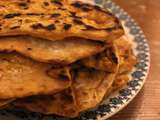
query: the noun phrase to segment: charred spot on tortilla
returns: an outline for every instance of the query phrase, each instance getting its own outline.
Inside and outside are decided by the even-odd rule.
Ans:
[[[71,13],[70,17],[72,17],[76,19],[81,19],[82,17],[76,15],[76,12],[74,12],[70,11],[70,15]]]
[[[44,28],[43,25],[44,24],[38,23],[31,25],[31,28],[36,29]]]
[[[70,14],[71,17],[75,17],[76,16],[76,12],[74,12],[70,11],[71,16]]]
[[[77,8],[81,8],[82,6],[83,5],[79,2],[74,2],[76,3],[72,3],[71,5]]]
[[[27,5],[27,3],[25,2],[20,2],[22,3],[18,3],[18,6],[26,7]]]
[[[31,48],[27,48],[27,50],[31,51],[33,49]]]
[[[6,15],[5,14],[4,19],[8,19],[16,17],[21,16],[21,13],[11,13]]]
[[[56,20],[55,23],[60,23],[60,21],[58,20]]]
[[[20,26],[16,26],[9,28],[13,30],[14,29],[20,28]]]
[[[63,6],[61,5],[63,5],[61,1],[62,0],[51,0],[51,3],[55,3],[55,4]]]
[[[40,23],[37,23],[30,26],[34,29],[44,29],[50,31],[57,29],[55,28],[57,27],[53,24],[50,24],[46,26],[44,26],[44,25]]]
[[[25,15],[32,16],[40,16],[45,14],[43,13],[28,13]]]
[[[62,15],[59,13],[54,13],[50,16],[52,17],[55,18],[53,17],[58,17]]]
[[[49,6],[49,3],[45,1],[42,3],[46,6]]]
[[[91,5],[85,3],[75,2],[71,4],[73,5],[71,6],[75,6],[74,7],[82,9],[84,12],[88,12],[94,9],[93,8]],[[102,9],[96,6],[93,7],[97,10],[101,10]]]
[[[65,29],[63,30],[69,30],[72,26],[72,24],[67,24],[65,23],[63,28]]]
[[[27,3],[25,2],[20,2],[22,3],[18,3],[18,7],[19,6],[24,9],[28,9],[29,8]]]
[[[53,24],[51,24],[45,27],[42,27],[49,31],[55,30],[56,28],[57,27]]]
[[[73,22],[77,24],[81,25],[85,24],[79,19],[75,19],[77,18],[73,19]]]
[[[65,8],[60,7],[57,9],[64,11],[68,9]]]

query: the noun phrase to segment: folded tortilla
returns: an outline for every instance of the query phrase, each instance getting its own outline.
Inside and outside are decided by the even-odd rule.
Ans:
[[[113,86],[112,89],[115,90],[119,89],[120,88],[126,84],[129,80],[130,79],[129,75],[132,70],[134,66],[137,62],[137,61],[132,49],[132,43],[129,42],[127,38],[123,37],[119,40],[114,41],[115,49],[116,47],[117,54],[119,58],[119,69],[115,79],[112,86]]]
[[[105,73],[104,71],[100,71],[94,70],[95,71],[90,70],[88,71],[87,69],[83,69],[78,72],[77,77],[74,82],[73,85],[73,91],[75,95],[75,99],[77,107],[77,111],[82,112],[82,111],[90,109],[95,107],[103,100],[104,96],[108,93],[111,88],[115,77],[115,73]]]
[[[76,117],[79,113],[89,109],[95,107],[100,104],[104,97],[108,96],[110,92],[119,88],[126,83],[129,79],[128,74],[132,69],[136,62],[135,58],[132,51],[131,44],[127,41],[125,39],[121,39],[114,42],[113,46],[107,48],[102,52],[87,58],[81,60],[75,63],[65,67],[57,68],[53,68],[48,71],[48,75],[56,80],[60,73],[63,78],[68,78],[72,83],[70,87],[60,92],[50,95],[32,96],[19,99],[12,103],[13,106],[29,110],[34,112],[38,112],[49,115],[52,114],[56,114],[61,116],[70,117]],[[110,67],[107,68],[107,62],[112,63]],[[103,65],[106,65],[106,71]],[[95,64],[89,64],[93,62]],[[124,47],[125,44],[125,49]]]
[[[70,102],[65,99],[64,92],[59,92],[58,94],[54,94],[50,96],[43,96],[39,97],[35,96],[17,100],[13,104],[18,107],[27,109],[34,112],[40,112],[44,114],[55,114],[68,117],[74,117],[78,115],[79,113],[83,111],[94,107],[98,105],[103,99],[105,95],[109,92],[111,88],[116,74],[118,69],[118,62],[114,67],[115,71],[111,72],[104,71],[99,69],[100,68],[87,67],[82,63],[84,62],[78,62],[73,65],[69,66],[68,66],[70,70],[72,84],[70,88],[65,90],[66,91],[70,90],[70,92],[66,94],[72,98]],[[107,49],[111,52],[114,52],[114,49]],[[25,101],[29,99],[30,103]],[[56,95],[56,100],[51,98],[55,98]],[[110,60],[110,62],[112,61],[114,60]],[[79,65],[74,65],[77,64]]]
[[[52,69],[52,65],[51,64],[39,63],[15,53],[9,54],[4,53],[0,53],[0,99],[20,98],[22,97],[34,95],[43,94],[52,94],[58,92],[67,88],[71,85],[71,83],[68,79],[60,76],[56,78],[54,78],[46,73],[50,69]]]
[[[91,70],[85,69],[79,71],[77,77],[73,83],[73,87],[70,88],[71,91],[67,92],[69,89],[66,90],[57,94],[54,94],[50,96],[44,96],[38,97],[40,96],[35,96],[17,100],[12,104],[17,107],[26,109],[34,112],[38,112],[49,115],[50,114],[56,114],[61,116],[70,117],[75,117],[81,112],[88,109],[92,108],[96,106],[101,102],[107,91],[109,91],[112,86],[113,81],[115,76],[115,74],[111,73],[105,74],[104,72],[96,70],[91,74],[90,75]]]
[[[49,115],[50,114],[54,114],[62,116],[74,117],[78,115],[77,106],[76,108],[75,100],[74,96],[70,88],[59,93],[53,95],[47,96],[34,96],[23,99],[18,100],[14,102],[13,101],[14,106],[18,107],[19,108],[27,109],[34,112],[38,112]]]
[[[116,72],[117,68],[116,67],[118,63],[118,60],[114,52],[116,52],[111,50],[112,48],[113,47],[108,47],[110,48],[104,49],[106,50],[96,55],[80,60],[80,63],[85,66],[90,68],[94,68],[95,69],[104,71],[109,72]]]
[[[72,63],[80,59],[90,56],[94,55],[102,51],[106,48],[106,44],[105,44],[101,42],[92,41],[90,40],[73,37],[74,38],[69,38],[59,41],[52,41],[36,38],[31,37],[27,36],[18,36],[16,37],[1,37],[0,40],[0,51],[4,51],[11,52],[15,51],[33,59],[37,61],[49,63],[59,64],[63,65]]]
[[[46,0],[45,2],[42,0],[37,1],[35,0],[23,0],[25,1],[14,0],[6,1],[0,0],[0,5],[2,8],[0,11],[2,14],[0,17],[0,50],[3,53],[0,53],[0,100],[2,100],[2,105],[5,105],[11,102],[10,106],[26,109],[34,112],[38,112],[49,115],[54,114],[72,118],[77,116],[84,111],[95,107],[100,104],[105,97],[112,91],[118,88],[128,80],[127,75],[132,69],[135,62],[135,58],[131,49],[131,45],[122,39],[119,39],[124,33],[121,23],[109,12],[104,10],[97,6],[91,5],[76,1],[72,3],[67,0]],[[15,98],[16,100],[12,102]]]

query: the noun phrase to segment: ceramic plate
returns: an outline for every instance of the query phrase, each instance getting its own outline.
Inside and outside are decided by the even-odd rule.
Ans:
[[[0,113],[0,119],[3,120],[31,120],[105,120],[110,117],[117,113],[119,111],[123,109],[137,94],[141,89],[143,86],[147,76],[149,70],[150,60],[149,48],[147,42],[143,33],[139,26],[135,23],[135,22],[127,13],[114,3],[112,1],[108,0],[102,1],[104,0],[95,0],[95,3],[106,9],[108,9],[120,19],[124,27],[128,37],[129,37],[133,44],[133,48],[136,55],[138,59],[138,62],[131,74],[131,77],[129,81],[126,86],[112,94],[100,105],[96,108],[92,110],[82,113],[79,117],[72,119],[63,118],[58,116],[53,115],[51,116],[44,116],[38,113],[32,113],[20,110],[10,111],[12,110],[1,110]]]

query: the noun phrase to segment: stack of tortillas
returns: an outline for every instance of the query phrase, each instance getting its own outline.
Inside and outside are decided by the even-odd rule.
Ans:
[[[103,99],[110,93],[125,84],[128,80],[128,74],[132,69],[136,61],[132,51],[132,45],[124,37],[124,31],[118,19],[109,12],[104,10],[97,6],[92,5],[77,1],[72,2],[68,0],[0,0],[0,89],[0,106],[4,108],[6,107],[25,109],[35,112],[39,112],[43,114],[54,114],[69,117],[76,117],[81,112],[95,107],[100,104]]]

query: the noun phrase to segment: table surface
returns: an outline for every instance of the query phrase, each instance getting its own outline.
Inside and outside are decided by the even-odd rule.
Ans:
[[[108,120],[160,120],[160,0],[112,0],[114,1],[118,4],[134,18],[142,28],[148,40],[149,46],[150,44],[151,54],[151,65],[150,72],[145,85],[141,92],[138,95],[126,108]]]

